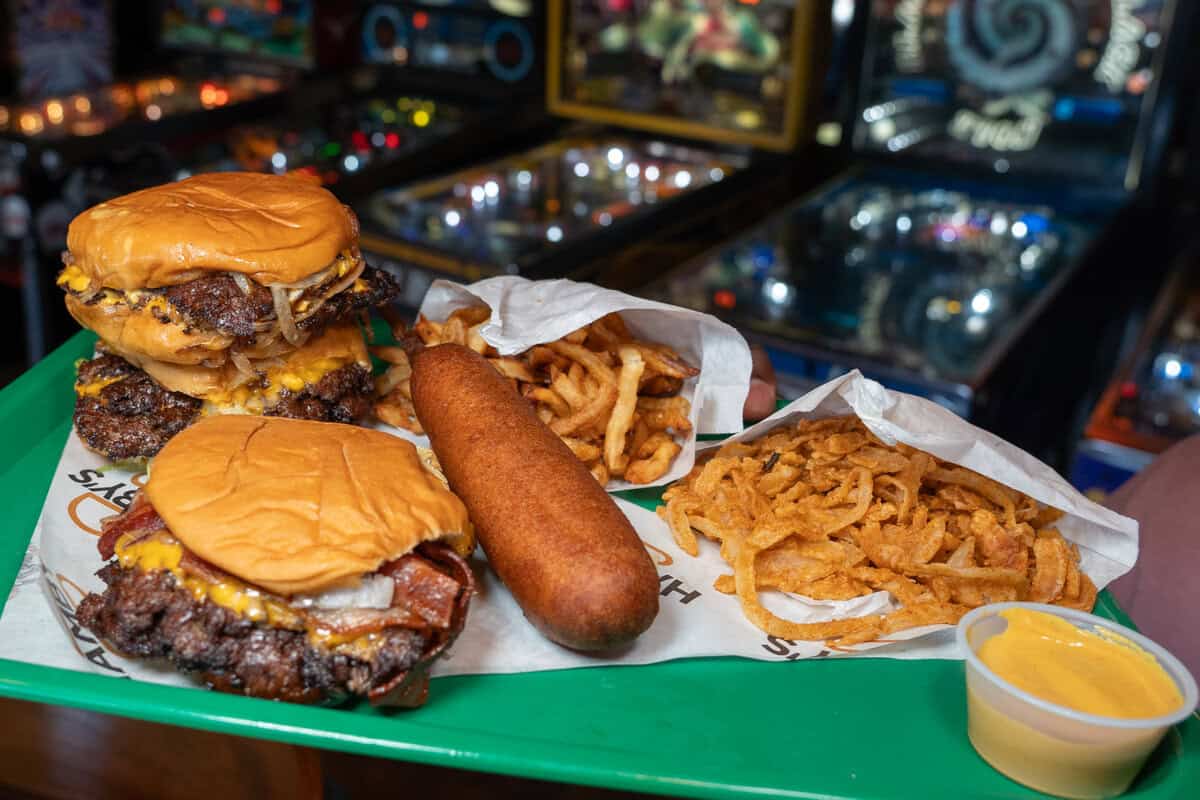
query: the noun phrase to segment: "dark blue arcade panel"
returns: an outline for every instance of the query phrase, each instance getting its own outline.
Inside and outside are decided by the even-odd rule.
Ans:
[[[1003,351],[1034,299],[1068,269],[1091,230],[1044,204],[974,195],[928,183],[866,180],[850,180],[831,191],[779,213],[758,228],[648,290],[655,298],[711,312],[750,332],[824,351],[841,364],[868,369],[874,363],[937,382],[975,384],[999,351]]]
[[[1114,188],[1134,188],[1149,130],[1147,112],[1152,108],[1173,2],[1165,0],[873,0],[854,145],[862,152],[955,165],[971,165],[993,171],[1063,177]]]

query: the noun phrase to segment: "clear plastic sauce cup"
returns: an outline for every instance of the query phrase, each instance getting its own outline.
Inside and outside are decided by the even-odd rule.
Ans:
[[[1111,798],[1124,792],[1169,728],[1187,718],[1197,706],[1197,682],[1182,663],[1158,644],[1123,626],[1088,613],[1037,603],[1010,602],[983,606],[964,615],[957,628],[957,643],[965,658],[969,740],[980,756],[999,772],[1020,783],[1043,792],[1067,798]],[[1052,614],[1084,630],[1106,629],[1123,636],[1153,656],[1176,684],[1184,700],[1179,709],[1164,716],[1142,719],[1120,719],[1084,713],[1040,699],[1001,679],[982,662],[977,654],[984,642],[1005,630],[1008,623],[999,613],[1011,608],[1022,608]]]

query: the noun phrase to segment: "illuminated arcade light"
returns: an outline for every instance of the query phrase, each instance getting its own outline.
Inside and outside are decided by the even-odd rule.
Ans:
[[[373,147],[378,148],[382,148],[385,144],[386,138],[383,132],[377,131],[370,135],[370,142]]]
[[[281,152],[275,152],[271,157],[270,161],[273,167],[278,170],[282,170],[286,168],[287,162],[287,158],[285,154]]]
[[[447,226],[451,227],[455,227],[459,225],[461,221],[461,216],[457,210],[448,210],[444,216],[444,220]]]
[[[1183,365],[1179,358],[1173,356],[1167,358],[1163,364],[1162,371],[1165,378],[1172,380],[1178,379],[1182,375],[1183,369]]]
[[[41,116],[42,115],[28,112],[21,115],[19,119],[19,124],[22,132],[28,135],[33,135],[41,132],[44,126]]]
[[[581,161],[574,165],[573,171],[576,176],[580,178],[586,178],[590,173],[590,169],[587,163]]]
[[[531,172],[525,169],[518,171],[516,178],[519,188],[526,188],[531,185],[533,177]]]
[[[75,110],[81,114],[88,114],[91,110],[91,102],[89,98],[83,95],[75,96],[73,103]]]
[[[990,229],[993,234],[998,236],[1004,234],[1008,229],[1008,220],[1005,214],[997,214],[992,219],[990,223]]]
[[[791,287],[787,284],[775,279],[768,279],[764,284],[764,292],[771,301],[777,304],[782,304],[787,301],[791,293]]]
[[[427,12],[422,11],[418,11],[413,14],[412,19],[413,27],[418,30],[423,30],[429,25],[429,16]]]
[[[717,182],[721,181],[724,177],[724,173],[722,169],[717,167],[715,167],[709,170],[709,177],[712,182]]]
[[[674,177],[674,182],[676,187],[682,189],[687,187],[690,185],[692,178],[691,173],[685,170],[680,170]]]
[[[10,112],[6,106],[0,106],[0,128],[7,127],[10,119]]]
[[[169,78],[163,78],[159,80],[158,89],[164,95],[172,95],[176,90],[176,85],[175,81]]]
[[[987,326],[986,321],[983,316],[973,315],[968,318],[965,325],[967,332],[976,335],[983,333]]]
[[[500,187],[497,181],[493,180],[488,180],[484,185],[484,191],[486,198],[493,199],[497,198],[500,192]]]
[[[655,165],[651,165],[645,168],[644,173],[645,178],[650,182],[654,182],[658,180],[660,176],[660,169]]]
[[[589,209],[588,205],[582,201],[578,201],[572,206],[572,210],[575,216],[579,217],[583,217],[587,216]]]
[[[384,137],[384,143],[387,148],[394,149],[400,145],[400,137],[398,133],[394,132],[389,132]]]
[[[970,302],[971,309],[975,314],[982,315],[989,313],[992,309],[993,305],[993,301],[992,292],[986,288],[977,292],[972,298]]]
[[[871,223],[873,218],[871,212],[866,209],[860,209],[850,221],[850,227],[854,230],[859,230]]]
[[[607,151],[606,158],[609,164],[615,168],[621,165],[625,159],[625,154],[623,150],[618,147],[612,147]]]
[[[210,23],[214,25],[223,25],[226,19],[226,13],[224,9],[218,6],[210,8],[207,15]]]
[[[145,116],[152,121],[157,121],[161,119],[163,113],[161,107],[156,104],[151,104],[145,107]]]
[[[1011,227],[1011,233],[1016,238],[1024,238],[1028,233],[1028,225],[1024,222],[1019,220],[1014,222]]]
[[[473,186],[470,191],[470,195],[473,202],[477,204],[483,203],[485,198],[485,189],[481,186]]]
[[[546,237],[548,241],[555,243],[560,242],[563,237],[563,232],[562,228],[556,225],[550,225],[546,231]]]
[[[597,222],[602,226],[609,226],[612,222],[612,215],[608,212],[601,212],[597,218]]]
[[[639,177],[640,173],[640,168],[637,163],[631,162],[625,166],[625,175],[630,179],[635,179]]]
[[[411,118],[412,123],[417,127],[421,128],[425,127],[430,123],[431,119],[430,113],[424,109],[418,109],[412,113]]]
[[[211,82],[206,82],[201,85],[199,94],[201,102],[204,106],[209,107],[216,105],[217,101],[217,89]]]
[[[901,233],[908,233],[912,228],[912,222],[911,218],[905,215],[897,216],[896,225],[897,231]]]
[[[346,156],[343,160],[344,169],[348,172],[354,172],[360,167],[360,159],[355,155],[351,154]]]
[[[64,111],[63,104],[57,100],[51,100],[46,105],[46,116],[50,123],[56,125],[62,123],[64,116]]]

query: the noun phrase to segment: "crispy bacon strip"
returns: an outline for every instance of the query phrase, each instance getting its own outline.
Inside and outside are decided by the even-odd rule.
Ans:
[[[128,508],[120,514],[108,517],[101,521],[102,534],[98,542],[98,549],[102,559],[106,561],[113,557],[117,540],[126,533],[133,531],[149,533],[164,529],[165,523],[145,497],[143,492],[138,492]]]
[[[475,591],[474,575],[466,561],[447,545],[440,543],[425,543],[418,548],[418,553],[443,570],[445,575],[454,580],[461,588],[455,600],[449,627],[431,631],[429,646],[416,664],[409,669],[398,673],[390,679],[377,685],[369,691],[368,698],[373,706],[417,707],[424,704],[428,694],[429,672],[433,664],[440,655],[457,637],[465,624],[469,602]]]
[[[391,577],[395,583],[392,605],[406,608],[417,614],[431,627],[448,628],[451,623],[456,600],[462,587],[457,581],[420,556],[409,554],[384,566],[380,572]]]

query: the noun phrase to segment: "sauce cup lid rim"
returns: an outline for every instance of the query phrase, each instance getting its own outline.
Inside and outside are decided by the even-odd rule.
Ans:
[[[1137,730],[1167,727],[1181,722],[1193,713],[1198,704],[1198,691],[1196,681],[1185,665],[1165,648],[1143,635],[1123,625],[1091,613],[1040,603],[1013,601],[980,606],[965,614],[956,626],[956,638],[958,646],[968,664],[1010,695],[1040,709],[1081,723],[1116,729]],[[1022,608],[1048,613],[1073,622],[1082,622],[1097,627],[1103,627],[1129,639],[1155,657],[1166,670],[1185,699],[1180,708],[1169,714],[1145,718],[1121,718],[1090,714],[1045,700],[1021,689],[1002,678],[985,665],[967,641],[967,631],[983,617],[995,616],[1009,608]]]

